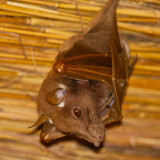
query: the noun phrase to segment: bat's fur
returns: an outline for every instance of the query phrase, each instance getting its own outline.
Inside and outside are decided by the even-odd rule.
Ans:
[[[45,114],[43,115],[47,115],[48,118],[51,118],[57,130],[62,132],[65,134],[71,134],[71,133],[79,137],[84,138],[93,143],[97,146],[103,139],[104,135],[104,126],[102,122],[98,116],[98,109],[104,104],[108,97],[111,92],[108,87],[108,86],[101,82],[91,81],[80,81],[64,78],[55,73],[53,69],[48,75],[44,82],[43,83],[39,96],[38,103],[39,111],[40,115]],[[60,108],[55,105],[53,105],[49,104],[46,100],[46,98],[47,94],[60,86],[66,87],[65,88],[64,98],[63,100],[65,104],[65,107],[61,108]],[[83,115],[81,119],[79,119],[73,116],[73,108],[76,106],[81,107],[83,112]]]

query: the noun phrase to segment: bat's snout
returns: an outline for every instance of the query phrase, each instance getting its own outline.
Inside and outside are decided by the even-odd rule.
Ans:
[[[100,124],[91,124],[88,130],[91,140],[92,138],[92,142],[97,148],[99,146],[104,139],[105,132],[105,128],[103,124],[99,123]]]
[[[93,144],[96,146],[94,147],[99,147],[101,143],[104,139],[104,136],[100,135],[97,135],[97,137],[98,141],[94,141]]]

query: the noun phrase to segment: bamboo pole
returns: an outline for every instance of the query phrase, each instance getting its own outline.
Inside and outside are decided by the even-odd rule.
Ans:
[[[60,15],[57,14],[57,11],[48,12],[46,11],[36,9],[32,9],[32,12],[29,11],[31,10],[25,7],[11,6],[13,5],[0,4],[0,9],[9,11],[13,11],[17,13],[22,13],[24,14],[36,16],[46,18],[56,19],[61,20],[75,22],[79,22],[79,20],[77,16],[73,16],[69,14],[63,14],[63,13]],[[65,18],[68,17],[67,19]]]
[[[150,35],[159,37],[160,35],[160,31],[159,27],[153,26],[140,25],[130,24],[126,24],[121,22],[117,24],[119,25],[118,26],[121,28],[130,30],[143,33],[148,34]]]

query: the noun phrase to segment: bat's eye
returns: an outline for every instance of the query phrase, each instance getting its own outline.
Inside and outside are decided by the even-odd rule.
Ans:
[[[73,115],[77,118],[82,118],[82,109],[79,107],[74,107],[73,110]]]

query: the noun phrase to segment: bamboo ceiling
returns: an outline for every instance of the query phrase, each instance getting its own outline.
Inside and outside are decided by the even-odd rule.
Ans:
[[[119,30],[129,44],[132,56],[138,55],[138,59],[129,83],[122,108],[123,119],[121,123],[112,125],[106,127],[106,135],[104,145],[97,149],[89,143],[72,138],[65,138],[55,142],[51,146],[47,147],[40,143],[39,138],[39,132],[35,132],[27,127],[33,124],[37,118],[36,101],[37,95],[42,82],[48,72],[51,68],[60,46],[63,42],[71,36],[78,33],[82,33],[80,18],[76,9],[76,0],[0,0],[0,160],[58,160],[62,159],[87,160],[93,159],[100,160],[159,160],[160,158],[160,0],[121,0],[117,12]],[[77,0],[79,11],[82,17],[83,27],[87,25],[104,4],[106,0]]]

